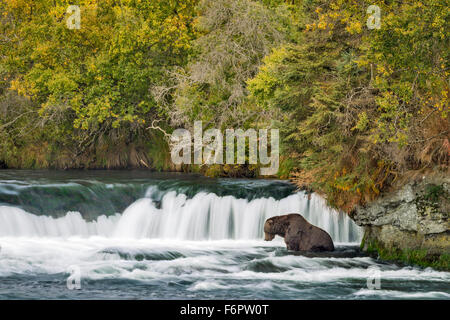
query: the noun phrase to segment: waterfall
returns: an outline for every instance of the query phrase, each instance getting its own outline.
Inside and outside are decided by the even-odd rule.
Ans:
[[[290,213],[300,213],[311,223],[327,231],[335,242],[354,242],[359,241],[361,236],[359,227],[344,213],[333,210],[326,206],[324,199],[314,194],[309,196],[302,192],[296,193],[278,200],[271,197],[267,197],[252,199],[240,199],[230,195],[222,196],[207,192],[200,192],[189,198],[186,194],[173,191],[166,192],[158,203],[152,199],[152,195],[160,191],[153,187],[149,187],[144,198],[139,199],[126,208],[122,214],[108,215],[102,215],[91,221],[86,221],[79,212],[68,212],[65,216],[57,218],[49,216],[31,214],[17,207],[7,206],[0,206],[0,237],[65,237],[78,236],[82,237],[97,236],[113,238],[132,238],[136,239],[147,238],[194,240],[219,240],[224,239],[248,240],[263,239],[263,225],[265,220],[270,217]]]

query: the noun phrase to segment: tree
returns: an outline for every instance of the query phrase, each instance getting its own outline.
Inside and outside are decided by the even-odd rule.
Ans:
[[[74,149],[75,157],[103,141],[112,144],[130,143],[137,136],[147,136],[146,123],[158,117],[161,112],[149,90],[152,85],[165,83],[164,69],[174,65],[181,66],[185,64],[191,48],[190,43],[195,36],[193,25],[196,0],[176,1],[80,1],[81,15],[81,29],[69,30],[66,25],[68,1],[56,1],[44,0],[31,2],[7,0],[2,4],[4,11],[3,18],[7,23],[2,26],[9,44],[1,48],[0,70],[8,79],[9,89],[31,100],[39,114],[37,122],[41,123],[43,141],[56,144],[57,147]]]
[[[275,46],[283,41],[287,27],[286,12],[284,7],[280,7],[275,10],[271,10],[259,2],[247,0],[221,0],[217,1],[203,0],[198,7],[200,12],[195,26],[200,35],[193,43],[194,51],[186,68],[172,72],[174,82],[172,87],[155,88],[156,95],[160,97],[160,101],[167,104],[167,108],[173,125],[181,125],[190,126],[193,121],[200,119],[207,123],[220,127],[237,125],[241,126],[259,111],[246,102],[247,91],[245,82],[255,75],[263,57]]]

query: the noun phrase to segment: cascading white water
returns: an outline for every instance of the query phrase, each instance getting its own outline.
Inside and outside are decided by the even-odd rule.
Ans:
[[[28,213],[21,209],[7,206],[0,206],[0,237],[43,237],[100,236],[118,238],[151,238],[197,240],[246,239],[261,239],[263,235],[263,225],[265,220],[272,216],[290,213],[300,213],[311,223],[328,231],[335,242],[355,242],[360,240],[360,230],[347,215],[331,209],[325,205],[325,200],[314,194],[308,196],[301,192],[279,200],[271,198],[261,198],[252,200],[238,199],[232,196],[218,196],[213,193],[200,192],[189,200],[185,194],[178,194],[174,191],[166,193],[161,201],[161,207],[157,208],[151,198],[152,192],[160,192],[151,187],[147,192],[146,197],[138,200],[129,206],[123,213],[108,217],[102,216],[91,222],[85,221],[79,212],[69,212],[65,217],[55,218],[47,216],[38,216]]]
[[[294,186],[282,181],[270,180],[220,179],[205,179],[189,175],[167,175],[155,176],[145,171],[55,172],[51,171],[39,172],[0,171],[0,299],[134,299],[138,298],[159,299],[331,299],[389,298],[449,299],[448,288],[450,273],[410,266],[402,267],[370,258],[359,250],[357,244],[361,237],[360,230],[347,215],[330,209],[323,198],[313,194],[309,197],[302,192],[293,194]],[[293,254],[286,250],[282,239],[278,237],[272,242],[263,242],[263,223],[267,217],[296,212],[302,214],[307,220],[329,232],[336,245],[335,253]],[[390,286],[381,290],[364,290],[368,278],[372,276],[375,267],[380,276]],[[65,284],[72,278],[75,267],[80,271],[82,290],[68,290]]]
[[[110,217],[102,216],[98,217],[96,221],[88,222],[84,220],[79,212],[69,212],[63,217],[59,218],[55,218],[47,216],[39,216],[31,214],[19,208],[4,206],[0,206],[0,237],[59,237],[82,236],[90,236],[97,235],[106,237],[110,235],[120,217],[118,214]]]

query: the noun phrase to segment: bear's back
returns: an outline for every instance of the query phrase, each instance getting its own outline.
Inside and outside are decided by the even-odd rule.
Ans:
[[[299,214],[288,214],[289,225],[286,231],[285,237],[285,241],[289,249],[293,250],[308,251],[313,251],[334,250],[334,246],[331,238],[327,232],[322,229],[311,224]]]

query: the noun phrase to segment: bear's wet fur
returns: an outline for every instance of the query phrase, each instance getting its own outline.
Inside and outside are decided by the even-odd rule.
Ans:
[[[264,225],[265,240],[270,241],[277,235],[283,237],[288,250],[299,251],[310,251],[314,252],[329,251],[334,251],[334,244],[329,234],[320,228],[311,224],[299,214],[286,214],[288,215],[275,216],[267,219]]]

